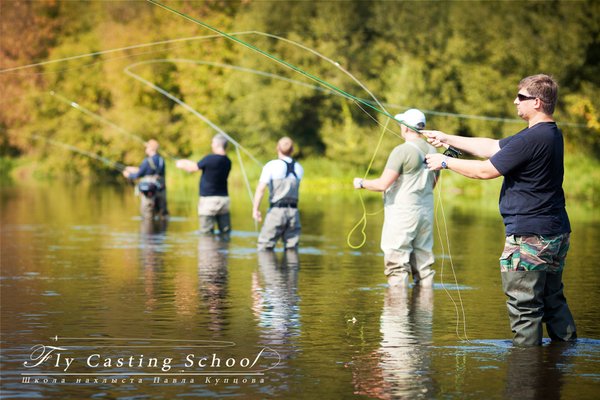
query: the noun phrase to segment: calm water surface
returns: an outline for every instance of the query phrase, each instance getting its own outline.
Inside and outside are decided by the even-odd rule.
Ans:
[[[546,345],[535,349],[512,349],[497,260],[503,245],[503,227],[496,212],[446,206],[439,224],[442,238],[436,237],[436,283],[433,290],[392,291],[386,286],[378,243],[382,214],[368,218],[366,246],[354,251],[346,243],[346,235],[360,217],[359,198],[349,195],[305,195],[302,200],[303,235],[299,252],[256,253],[256,234],[247,197],[233,198],[234,234],[229,244],[196,235],[195,194],[172,193],[170,199],[171,220],[166,224],[144,224],[137,216],[137,201],[128,189],[60,187],[9,187],[1,189],[1,270],[2,398],[92,398],[123,399],[212,397],[326,399],[334,398],[479,399],[595,399],[600,391],[600,280],[598,256],[600,224],[594,212],[574,213],[572,241],[565,276],[566,294],[577,323],[580,339],[575,345]],[[380,208],[375,197],[369,205],[372,212]],[[447,227],[451,258],[448,253],[444,223]]]

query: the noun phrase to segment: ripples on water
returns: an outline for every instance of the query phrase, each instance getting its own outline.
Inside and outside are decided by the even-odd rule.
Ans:
[[[452,261],[437,248],[436,283],[430,291],[415,286],[403,291],[388,289],[383,276],[382,257],[377,245],[380,224],[373,222],[366,246],[356,252],[346,247],[345,233],[353,223],[351,216],[340,222],[324,210],[335,208],[326,202],[304,202],[302,247],[296,252],[255,252],[256,231],[244,223],[247,209],[234,210],[234,230],[230,244],[197,235],[195,217],[174,216],[167,224],[146,224],[126,210],[101,209],[96,216],[77,210],[95,207],[82,195],[75,204],[63,198],[49,200],[49,210],[66,208],[69,212],[44,213],[24,211],[19,205],[21,200],[40,193],[13,189],[13,196],[2,204],[2,269],[0,279],[2,302],[2,398],[128,398],[222,397],[255,398],[474,398],[596,398],[600,383],[600,343],[596,338],[599,327],[597,305],[599,278],[591,264],[580,261],[593,259],[597,250],[586,247],[578,236],[576,220],[566,279],[567,294],[582,338],[574,345],[549,344],[535,349],[513,349],[497,271],[498,241],[488,240],[475,246],[464,237],[495,237],[497,226],[451,216]],[[82,359],[94,352],[113,359],[118,356],[173,357],[173,369],[191,371],[183,365],[187,354],[250,358],[263,348],[265,383],[206,383],[201,376],[193,383],[138,383],[101,384],[51,384],[21,383],[34,344],[56,344]],[[100,367],[92,372],[129,373],[131,368]],[[600,228],[586,225],[584,232],[598,242]],[[80,362],[72,371],[91,371]],[[210,342],[210,347],[193,347],[201,341]],[[145,367],[137,370],[160,372],[155,368]],[[451,272],[449,260],[454,262],[456,276]]]

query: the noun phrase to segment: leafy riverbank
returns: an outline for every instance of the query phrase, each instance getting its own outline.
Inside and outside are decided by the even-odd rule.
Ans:
[[[303,192],[317,195],[334,193],[341,196],[352,195],[352,177],[365,177],[366,166],[362,170],[353,165],[322,158],[300,160],[306,172],[301,186]],[[567,203],[591,207],[600,203],[600,161],[588,156],[569,153],[565,154],[565,172],[564,187]],[[481,181],[468,179],[449,171],[443,171],[439,186],[440,198],[446,202],[454,203],[477,202],[483,205],[489,204],[495,209],[502,180]],[[104,175],[70,179],[68,174],[61,176],[49,176],[44,173],[44,164],[38,160],[22,158],[18,159],[0,158],[3,184],[26,182],[47,181],[55,179],[71,182],[91,181],[96,183],[121,184],[125,181],[118,172],[107,170]],[[230,155],[233,162],[233,168],[230,179],[230,186],[242,196],[250,196],[246,192],[253,193],[262,166],[244,161],[243,169],[236,157]],[[169,161],[167,171],[167,183],[170,188],[187,193],[196,193],[200,174],[189,174],[177,169]],[[380,156],[367,177],[372,178],[380,174],[385,162],[385,156]],[[377,192],[366,196],[378,197]]]
[[[384,125],[390,134],[383,139],[378,162],[397,140],[398,128],[388,117],[416,106],[426,113],[428,127],[466,136],[504,137],[526,126],[516,115],[513,102],[520,78],[537,73],[551,74],[560,84],[560,96],[554,115],[572,151],[600,153],[600,100],[598,94],[599,3],[591,1],[521,2],[418,2],[349,0],[342,2],[313,1],[237,2],[174,1],[172,6],[226,32],[240,32],[238,38],[266,53],[259,53],[186,22],[148,2],[65,1],[3,2],[4,73],[0,74],[0,91],[8,105],[0,109],[0,154],[22,155],[45,161],[43,174],[77,176],[86,179],[115,177],[99,161],[65,156],[64,148],[128,164],[140,162],[143,141],[156,137],[163,153],[183,157],[210,151],[210,140],[218,127],[263,161],[271,157],[276,142],[283,134],[292,137],[309,171],[305,185],[313,190],[338,190],[339,180],[364,171]],[[594,198],[584,179],[576,197]],[[283,68],[268,53],[299,69]],[[381,102],[371,110],[369,92]],[[466,191],[474,190],[471,184],[456,183]],[[375,171],[383,165],[376,161]]]

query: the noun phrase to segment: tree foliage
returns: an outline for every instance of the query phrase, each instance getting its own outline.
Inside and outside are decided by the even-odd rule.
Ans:
[[[264,161],[272,156],[276,139],[289,134],[299,143],[299,157],[320,156],[354,165],[367,165],[387,117],[337,94],[312,78],[148,2],[65,2],[49,1],[13,1],[0,3],[2,20],[1,69],[147,43],[192,37],[196,38],[83,57],[0,74],[3,104],[0,115],[0,145],[3,154],[20,152],[42,160],[48,175],[70,172],[73,176],[109,176],[104,164],[78,157],[65,157],[64,151],[30,139],[34,135],[47,137],[122,163],[138,163],[143,155],[139,142],[48,94],[53,91],[145,140],[156,136],[167,153],[183,157],[206,153],[214,129],[181,106],[124,72],[124,68],[171,93],[210,120]],[[555,118],[563,128],[569,149],[598,156],[600,148],[600,3],[595,1],[487,2],[293,1],[212,1],[170,1],[166,4],[225,32],[235,33],[238,38],[358,98],[373,101],[353,77],[375,94],[392,115],[412,106],[426,110],[429,127],[470,136],[502,137],[521,129],[512,103],[520,78],[541,72],[553,75],[562,86]],[[396,135],[386,135],[382,146],[389,149],[400,141]],[[352,77],[314,52],[319,52],[351,73]],[[280,36],[282,41],[256,32]]]

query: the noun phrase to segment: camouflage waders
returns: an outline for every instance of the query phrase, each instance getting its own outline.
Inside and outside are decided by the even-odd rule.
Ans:
[[[563,341],[576,339],[576,327],[563,292],[562,274],[569,245],[569,233],[548,237],[536,235],[528,236],[517,236],[511,235],[506,238],[505,246],[500,262],[503,290],[508,297],[507,304],[511,328],[514,335],[512,344],[526,346],[541,345],[543,334],[542,322],[546,324],[548,334],[552,340]]]

